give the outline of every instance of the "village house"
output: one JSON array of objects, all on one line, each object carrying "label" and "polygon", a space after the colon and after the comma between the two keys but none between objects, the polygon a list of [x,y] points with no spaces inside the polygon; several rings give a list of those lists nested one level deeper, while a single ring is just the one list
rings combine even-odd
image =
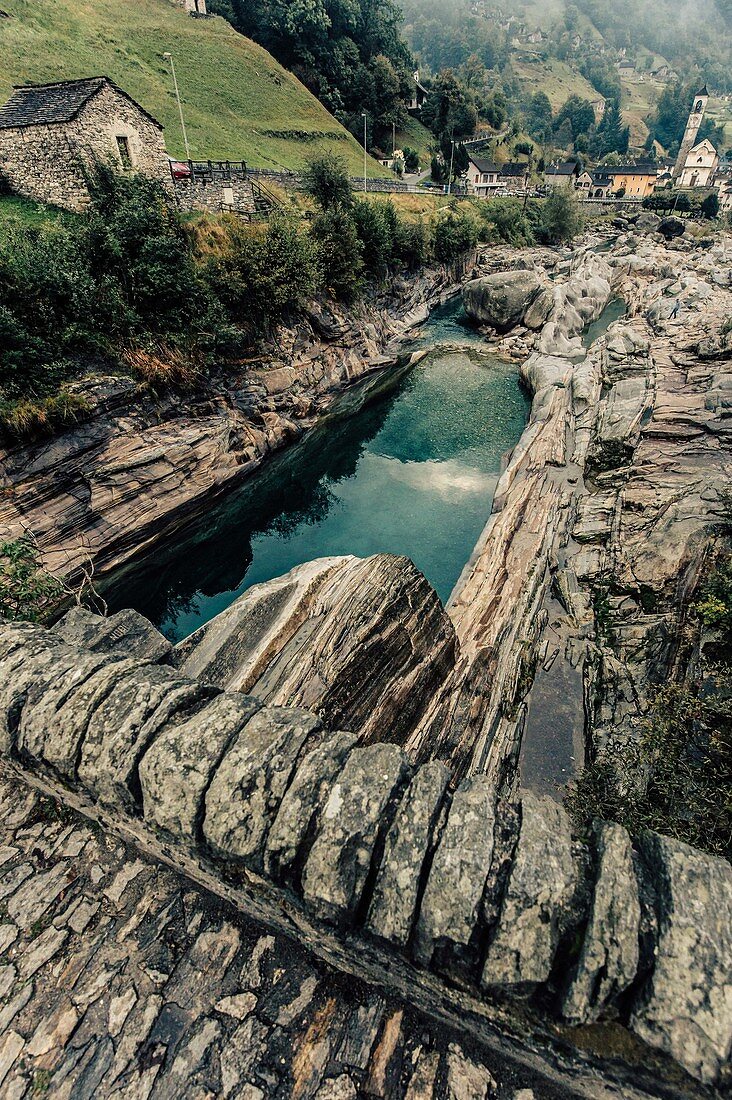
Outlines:
[{"label": "village house", "polygon": [[612,180],[612,190],[616,193],[623,190],[625,197],[642,199],[653,193],[657,183],[658,171],[655,162],[635,165],[630,164],[615,166],[605,166],[604,171]]},{"label": "village house", "polygon": [[207,11],[206,0],[176,0],[191,16],[207,16]]},{"label": "village house", "polygon": [[575,161],[567,161],[547,166],[544,173],[544,184],[552,188],[561,187],[573,187],[579,174],[579,164]]},{"label": "village house", "polygon": [[500,167],[499,176],[499,186],[512,190],[521,190],[526,188],[528,184],[529,172],[529,164],[522,162],[507,162]]},{"label": "village house", "polygon": [[692,148],[687,154],[677,179],[677,185],[682,188],[708,187],[712,183],[719,161],[717,152],[713,144],[707,139],[703,139]]},{"label": "village house", "polygon": [[500,168],[494,162],[474,155],[470,155],[467,176],[469,188],[479,197],[486,198],[500,186],[499,178]]},{"label": "village house", "polygon": [[81,210],[89,201],[87,170],[95,161],[112,162],[119,170],[139,172],[158,180],[169,189],[173,186],[164,142],[162,125],[105,75],[91,78],[28,86],[16,87],[7,103],[0,108],[0,171],[14,191],[22,196],[72,210]]},{"label": "village house", "polygon": [[420,112],[429,94],[426,88],[421,84],[419,71],[415,71],[413,75],[413,84],[411,98],[407,105],[407,110],[412,113]]}]

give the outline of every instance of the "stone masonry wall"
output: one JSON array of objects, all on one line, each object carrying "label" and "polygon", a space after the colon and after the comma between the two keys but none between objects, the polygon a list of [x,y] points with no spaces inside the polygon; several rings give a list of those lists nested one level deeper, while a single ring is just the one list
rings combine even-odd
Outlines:
[{"label": "stone masonry wall", "polygon": [[417,985],[422,970],[445,978],[444,998],[456,982],[487,1003],[508,997],[523,1015],[541,1007],[572,1025],[617,1019],[649,1045],[675,1058],[692,1075],[707,1083],[728,1081],[732,1030],[732,870],[728,864],[653,833],[634,842],[620,826],[602,824],[589,848],[573,839],[565,812],[555,801],[523,791],[516,802],[498,801],[491,779],[473,775],[452,791],[448,769],[434,760],[415,768],[395,744],[359,745],[352,734],[327,730],[313,713],[294,707],[266,706],[250,695],[216,690],[169,667],[169,646],[146,621],[127,611],[106,621],[76,610],[52,631],[29,625],[6,625],[0,632],[0,754],[29,771],[45,775],[139,825],[147,836],[232,885],[260,875],[303,911],[322,924],[410,961]]},{"label": "stone masonry wall", "polygon": [[176,204],[181,211],[210,211],[215,212],[224,211],[253,214],[256,208],[251,180],[242,175],[233,175],[228,178],[224,176],[207,179],[175,179],[174,186]]},{"label": "stone masonry wall", "polygon": [[159,181],[167,190],[172,187],[162,131],[130,101],[106,85],[85,105],[71,122],[0,130],[0,168],[19,195],[73,210],[81,210],[88,202],[88,191],[83,168],[95,159],[119,163],[116,136],[124,136],[128,139],[133,169]]}]

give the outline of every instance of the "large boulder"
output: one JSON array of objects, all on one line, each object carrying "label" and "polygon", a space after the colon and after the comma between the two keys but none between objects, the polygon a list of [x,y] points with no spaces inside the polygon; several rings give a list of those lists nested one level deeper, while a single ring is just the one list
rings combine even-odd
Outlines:
[{"label": "large boulder", "polygon": [[381,554],[365,559],[348,556],[318,559],[293,569],[289,574],[251,588],[232,605],[175,648],[174,663],[188,675],[231,691],[236,690],[251,694],[269,706],[301,706],[317,713],[329,729],[349,729],[363,740],[386,739],[404,743],[453,663],[455,644],[454,629],[433,588],[407,558]]},{"label": "large boulder", "polygon": [[487,324],[500,331],[507,331],[521,322],[527,309],[539,291],[542,283],[534,271],[526,270],[503,271],[469,281],[463,288],[463,305],[469,317],[480,324]]},{"label": "large boulder", "polygon": [[663,219],[658,226],[658,231],[668,240],[682,236],[685,231],[685,223],[676,217],[671,216]]}]

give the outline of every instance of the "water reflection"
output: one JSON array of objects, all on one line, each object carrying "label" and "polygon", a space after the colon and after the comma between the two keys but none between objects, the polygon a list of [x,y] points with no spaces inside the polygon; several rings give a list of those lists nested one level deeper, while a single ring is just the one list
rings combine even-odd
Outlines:
[{"label": "water reflection", "polygon": [[446,600],[489,515],[503,453],[515,444],[526,421],[528,404],[519,386],[516,368],[484,355],[479,338],[459,324],[460,308],[456,302],[440,310],[426,326],[418,343],[433,348],[427,358],[387,393],[347,418],[334,420],[267,464],[265,469],[208,514],[175,545],[156,552],[155,559],[139,572],[117,578],[108,596],[111,608],[135,606],[176,641],[222,610],[249,586],[285,573],[295,565],[317,557],[351,553],[362,557],[381,551],[410,556]]}]

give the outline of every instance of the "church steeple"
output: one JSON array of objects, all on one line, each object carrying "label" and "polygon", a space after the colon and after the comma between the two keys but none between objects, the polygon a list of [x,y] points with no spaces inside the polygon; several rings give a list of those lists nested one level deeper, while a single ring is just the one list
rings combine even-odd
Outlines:
[{"label": "church steeple", "polygon": [[677,178],[683,170],[689,152],[697,142],[697,138],[703,119],[709,97],[706,83],[694,96],[679,153],[672,174],[673,178]]}]

